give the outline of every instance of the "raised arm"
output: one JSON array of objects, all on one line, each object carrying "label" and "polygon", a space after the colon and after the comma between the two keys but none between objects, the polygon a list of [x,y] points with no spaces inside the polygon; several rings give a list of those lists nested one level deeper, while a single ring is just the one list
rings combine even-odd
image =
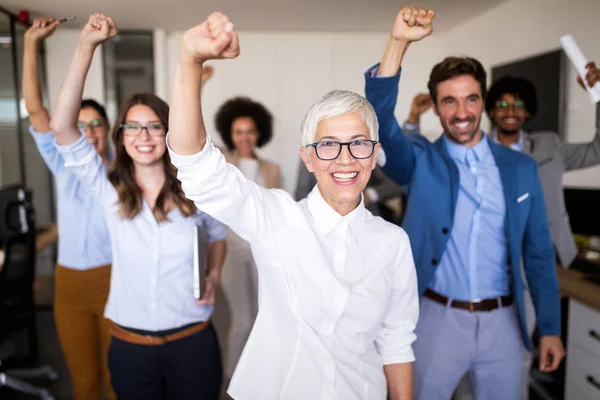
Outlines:
[{"label": "raised arm", "polygon": [[433,30],[432,22],[435,15],[433,11],[420,8],[407,6],[401,10],[397,16],[389,39],[380,64],[366,73],[366,96],[373,106],[377,114],[380,126],[380,140],[386,155],[386,163],[383,168],[388,177],[401,185],[405,185],[411,182],[416,160],[412,144],[407,140],[394,115],[398,92],[399,72],[404,55],[412,42],[420,40],[430,34]]},{"label": "raised arm", "polygon": [[235,58],[240,54],[238,37],[231,22],[222,13],[213,13],[205,22],[189,30],[185,33],[180,46],[179,59],[173,83],[169,124],[170,128],[169,145],[174,152],[181,155],[190,155],[198,153],[203,149],[206,142],[206,132],[201,110],[201,94],[203,70],[203,63],[211,59]]},{"label": "raised arm", "polygon": [[111,18],[101,14],[92,14],[81,32],[79,42],[63,83],[59,91],[55,109],[53,113],[50,125],[55,134],[56,140],[59,145],[70,145],[76,142],[82,135],[77,126],[77,120],[80,108],[86,76],[89,70],[95,50],[99,44],[117,35],[117,28]]},{"label": "raised arm", "polygon": [[181,43],[179,60],[173,84],[167,141],[171,161],[178,171],[178,176],[186,196],[194,202],[199,209],[227,225],[243,238],[251,242],[276,235],[278,230],[286,227],[282,215],[291,218],[289,204],[295,210],[295,202],[281,191],[265,189],[248,179],[232,164],[227,163],[222,153],[215,147],[205,129],[201,106],[202,64],[211,59],[235,58],[239,53],[238,36],[228,18],[220,13],[212,13],[205,22],[185,32]]},{"label": "raised arm", "polygon": [[43,100],[40,77],[38,52],[42,41],[53,34],[58,24],[57,20],[53,18],[40,18],[34,20],[33,24],[25,33],[23,61],[23,73],[22,88],[25,104],[29,117],[31,123],[34,130],[41,133],[46,133],[50,131],[50,117],[48,112],[43,105]]},{"label": "raised arm", "polygon": [[412,134],[421,135],[420,124],[420,119],[421,115],[431,108],[432,102],[431,96],[427,93],[418,93],[413,99],[410,110],[408,118],[403,125],[403,129],[406,135]]},{"label": "raised arm", "polygon": [[[563,143],[563,151],[565,162],[565,167],[566,171],[584,168],[600,164],[600,102],[596,104],[595,134],[592,141],[585,143]],[[600,82],[600,70],[593,61],[587,65],[588,72],[585,78],[589,86],[592,87],[598,82]],[[583,82],[578,75],[578,81],[583,88]]]}]

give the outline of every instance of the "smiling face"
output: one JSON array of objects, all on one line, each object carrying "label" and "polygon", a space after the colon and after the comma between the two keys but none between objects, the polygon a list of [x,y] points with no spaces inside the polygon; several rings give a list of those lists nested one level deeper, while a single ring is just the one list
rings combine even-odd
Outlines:
[{"label": "smiling face", "polygon": [[506,93],[499,99],[495,108],[491,110],[489,114],[495,124],[502,133],[510,135],[514,135],[518,133],[530,116],[524,106],[523,102],[513,94]]},{"label": "smiling face", "polygon": [[78,126],[81,126],[89,143],[91,143],[99,154],[105,154],[106,148],[107,137],[109,129],[107,122],[98,111],[91,107],[85,107],[80,110],[78,118]]},{"label": "smiling face", "polygon": [[439,116],[441,125],[444,129],[444,133],[448,139],[456,143],[471,147],[478,143],[482,137],[480,129],[480,125],[483,108],[483,101],[481,93],[481,86],[473,76],[469,75],[460,75],[437,84],[437,101],[434,111]]},{"label": "smiling face", "polygon": [[[134,104],[127,112],[124,123],[129,128],[122,128],[122,140],[124,148],[135,164],[142,165],[152,165],[156,163],[162,162],[162,158],[166,150],[165,135],[166,133],[160,119],[154,111],[149,106],[138,104]],[[147,127],[147,129],[139,128],[141,127]]]},{"label": "smiling face", "polygon": [[238,117],[233,121],[231,129],[231,139],[235,148],[239,153],[241,158],[251,158],[256,147],[259,138],[259,134],[254,120],[250,117]]},{"label": "smiling face", "polygon": [[[333,160],[323,160],[318,158],[313,147],[304,147],[300,149],[301,156],[307,169],[315,174],[320,192],[325,201],[341,215],[345,215],[354,209],[359,203],[362,194],[376,165],[380,144],[376,143],[372,156],[366,159],[356,159],[351,155],[347,146],[343,146],[338,157]],[[327,118],[318,123],[314,142],[326,141],[349,142],[356,140],[370,140],[369,131],[359,112]]]}]

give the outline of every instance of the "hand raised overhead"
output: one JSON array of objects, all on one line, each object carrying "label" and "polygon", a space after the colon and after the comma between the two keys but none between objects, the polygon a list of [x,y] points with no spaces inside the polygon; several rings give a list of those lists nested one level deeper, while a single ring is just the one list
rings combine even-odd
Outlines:
[{"label": "hand raised overhead", "polygon": [[116,36],[118,32],[118,29],[112,18],[100,13],[95,13],[90,16],[80,35],[80,43],[85,45],[96,46]]},{"label": "hand raised overhead", "polygon": [[433,30],[433,20],[435,17],[435,12],[421,7],[413,6],[405,6],[398,14],[395,21],[392,32],[392,37],[397,40],[405,42],[411,42],[418,41],[431,34]]},{"label": "hand raised overhead", "polygon": [[58,20],[54,18],[36,18],[33,23],[31,27],[26,30],[25,35],[25,40],[31,40],[37,43],[45,39],[53,34],[58,24]]},{"label": "hand raised overhead", "polygon": [[239,40],[238,35],[233,25],[227,16],[219,12],[215,12],[210,15],[207,20],[185,32],[183,36],[180,54],[182,61],[189,61],[201,64],[207,60],[216,59],[232,59],[237,57],[240,53]]}]

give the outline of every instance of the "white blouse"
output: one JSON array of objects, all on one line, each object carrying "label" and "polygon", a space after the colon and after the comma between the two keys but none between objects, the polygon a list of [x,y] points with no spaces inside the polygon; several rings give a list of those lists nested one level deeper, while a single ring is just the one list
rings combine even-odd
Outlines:
[{"label": "white blouse", "polygon": [[203,226],[211,243],[226,238],[226,227],[216,220],[201,212],[191,217],[184,217],[177,208],[168,214],[169,221],[157,222],[148,204],[144,201],[141,212],[132,219],[122,219],[118,213],[119,206],[117,191],[108,179],[106,167],[92,145],[83,137],[70,146],[56,146],[64,158],[65,166],[70,169],[103,208],[109,233],[113,257],[109,297],[105,309],[105,316],[121,326],[149,331],[159,331],[177,328],[188,324],[209,320],[213,310],[212,305],[197,305],[193,293],[193,232],[195,225]]},{"label": "white blouse", "polygon": [[383,364],[412,362],[414,358],[411,344],[415,339],[414,330],[418,315],[418,299],[416,274],[408,237],[402,229],[374,216],[361,204],[344,218],[327,205],[316,186],[306,200],[296,203],[287,192],[276,189],[268,190],[247,179],[236,167],[228,163],[208,136],[205,148],[198,154],[187,156],[178,155],[169,149],[172,162],[176,167],[185,193],[199,208],[228,225],[251,244],[259,275],[259,313],[227,392],[236,400],[305,399],[385,399],[387,392]]}]

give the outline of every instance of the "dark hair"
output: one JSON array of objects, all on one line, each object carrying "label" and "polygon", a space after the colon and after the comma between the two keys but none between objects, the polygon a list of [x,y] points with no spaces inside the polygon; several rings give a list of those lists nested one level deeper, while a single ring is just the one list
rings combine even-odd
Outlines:
[{"label": "dark hair", "polygon": [[99,103],[92,99],[84,99],[81,101],[81,105],[80,109],[91,108],[98,112],[108,125],[109,123],[105,107],[99,104]]},{"label": "dark hair", "polygon": [[244,117],[248,117],[252,119],[256,126],[259,136],[257,143],[257,147],[261,147],[267,144],[271,139],[273,134],[272,129],[272,124],[273,118],[270,112],[261,104],[246,97],[236,97],[225,102],[218,110],[215,117],[215,122],[216,128],[225,144],[229,150],[234,150],[234,145],[232,139],[232,126],[236,118]]},{"label": "dark hair", "polygon": [[[115,156],[108,173],[108,177],[118,193],[119,213],[122,218],[132,219],[141,211],[143,202],[142,192],[135,180],[135,170],[133,162],[123,146],[123,138],[121,126],[125,122],[128,111],[135,105],[144,105],[150,108],[158,116],[165,131],[168,131],[169,106],[163,100],[151,93],[138,93],[130,96],[122,103],[112,131],[112,137],[115,147]],[[153,211],[154,215],[158,222],[167,220],[167,213],[165,209],[166,200],[170,197],[184,216],[190,216],[196,213],[196,208],[193,202],[185,197],[179,181],[176,176],[176,169],[171,163],[168,151],[164,152],[162,159],[165,170],[165,182],[157,198]]]},{"label": "dark hair", "polygon": [[524,102],[525,108],[532,118],[537,113],[538,109],[538,104],[536,90],[533,84],[528,80],[521,78],[510,76],[505,76],[493,83],[488,92],[485,103],[485,109],[489,116],[490,112],[496,107],[496,103],[500,98],[506,94],[511,94]]},{"label": "dark hair", "polygon": [[464,75],[471,75],[480,85],[482,99],[484,99],[486,94],[486,73],[481,63],[476,59],[468,57],[447,57],[441,62],[434,66],[431,72],[428,84],[430,95],[433,100],[434,104],[437,104],[437,85],[440,83],[453,78]]}]

